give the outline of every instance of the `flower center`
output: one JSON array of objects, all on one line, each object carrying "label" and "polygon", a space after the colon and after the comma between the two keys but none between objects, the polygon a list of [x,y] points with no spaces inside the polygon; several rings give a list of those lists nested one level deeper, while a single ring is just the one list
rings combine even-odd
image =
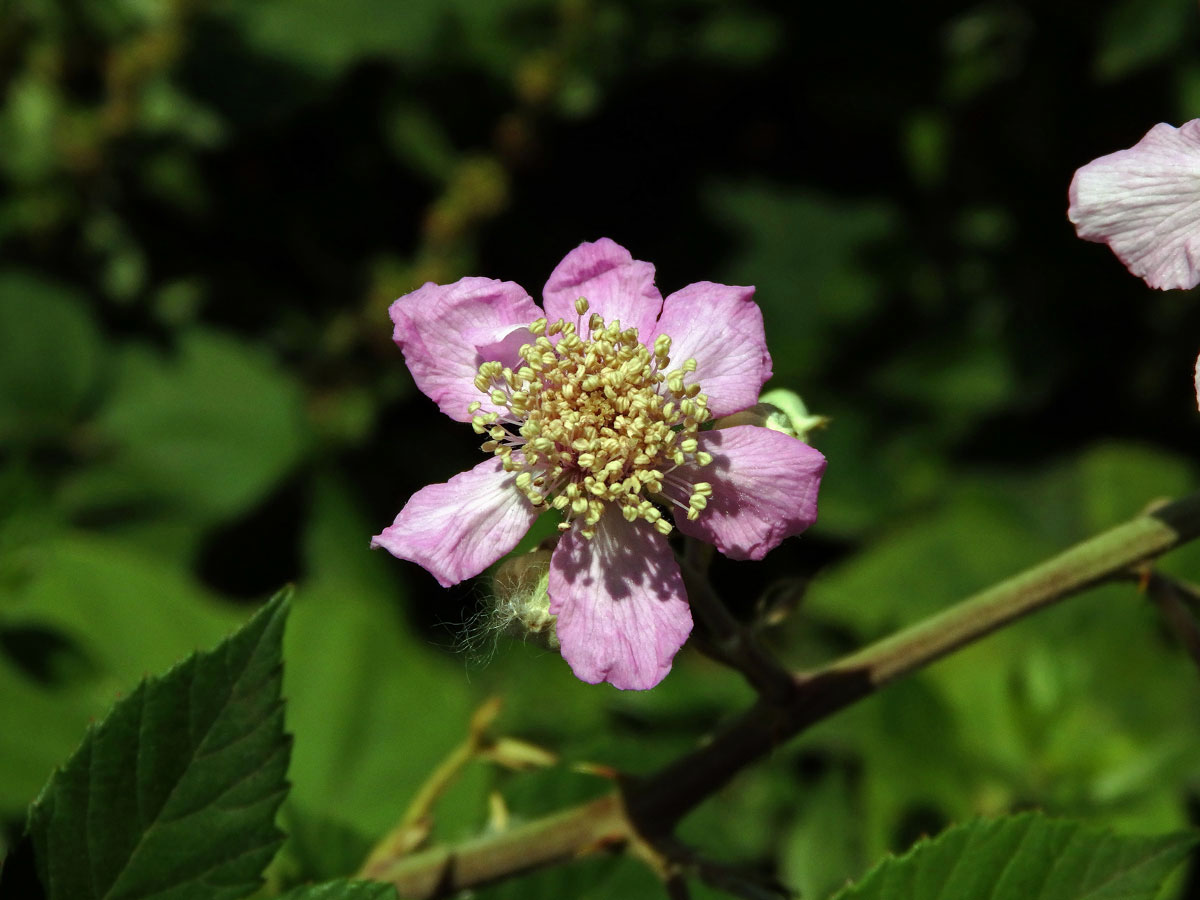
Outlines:
[{"label": "flower center", "polygon": [[[607,504],[616,504],[628,522],[644,519],[665,535],[673,529],[648,496],[675,504],[693,521],[705,507],[713,488],[706,482],[692,482],[674,471],[685,464],[704,466],[712,461],[711,455],[698,449],[697,434],[700,426],[711,417],[698,382],[684,383],[698,368],[693,358],[668,372],[671,338],[660,334],[651,351],[639,341],[636,328],[621,329],[619,321],[606,322],[595,312],[586,321],[587,338],[579,335],[589,303],[582,298],[576,301],[579,323],[538,319],[528,327],[536,339],[518,350],[523,363],[516,371],[495,360],[480,365],[474,384],[501,412],[480,413],[481,401],[470,404],[475,432],[489,435],[481,448],[502,458],[505,471],[516,472],[516,485],[536,508],[561,510],[565,520],[558,527],[565,531],[574,519],[582,519],[581,534],[591,538]],[[669,485],[677,495],[689,495],[688,505],[662,493]]]}]

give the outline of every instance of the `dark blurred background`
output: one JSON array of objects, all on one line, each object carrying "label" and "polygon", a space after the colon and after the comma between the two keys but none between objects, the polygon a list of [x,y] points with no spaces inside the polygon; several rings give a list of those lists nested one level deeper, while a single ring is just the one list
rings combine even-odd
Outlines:
[{"label": "dark blurred background", "polygon": [[[413,491],[474,464],[478,440],[416,391],[390,338],[387,304],[420,284],[478,274],[520,282],[535,297],[556,262],[577,243],[607,235],[656,265],[663,294],[700,279],[757,285],[779,386],[795,390],[832,424],[813,439],[830,460],[817,527],[757,565],[717,562],[714,578],[742,616],[794,602],[815,578],[799,610],[770,633],[789,663],[809,666],[933,610],[1138,511],[1150,500],[1195,489],[1198,422],[1191,373],[1200,340],[1200,303],[1186,293],[1157,294],[1129,275],[1106,248],[1077,241],[1065,215],[1070,175],[1087,160],[1133,144],[1152,125],[1200,116],[1200,15],[1184,0],[883,4],[720,3],[714,0],[260,0],[20,0],[0,5],[0,808],[12,838],[38,786],[118,693],[223,633],[284,582],[300,586],[288,647],[289,724],[297,736],[287,850],[275,883],[343,871],[402,810],[416,784],[464,733],[470,708],[494,691],[509,701],[503,726],[564,753],[644,770],[688,745],[747,695],[737,678],[685,649],[670,679],[649,695],[577,684],[556,654],[493,633],[481,582],[443,592],[420,568],[365,550]],[[1132,588],[1108,588],[1055,610],[945,662],[822,728],[698,812],[688,836],[718,857],[745,860],[818,898],[888,849],[970,815],[1034,806],[1139,830],[1164,830],[1200,817],[1200,683],[1175,642]],[[438,836],[454,839],[481,828],[486,792],[500,789],[516,813],[528,816],[606,787],[563,770],[515,777],[478,766],[448,800]],[[543,876],[523,890],[554,896],[656,891],[636,866],[616,860]],[[1200,555],[1182,552],[1167,567],[1200,578]]]}]

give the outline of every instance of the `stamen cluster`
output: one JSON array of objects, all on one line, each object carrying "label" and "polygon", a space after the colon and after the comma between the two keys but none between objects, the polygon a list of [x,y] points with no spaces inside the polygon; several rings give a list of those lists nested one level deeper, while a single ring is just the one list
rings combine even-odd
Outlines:
[{"label": "stamen cluster", "polygon": [[[575,302],[578,322],[540,318],[529,326],[535,340],[518,350],[524,364],[514,370],[497,361],[484,362],[473,383],[501,412],[480,412],[481,401],[470,404],[475,432],[489,436],[481,448],[502,458],[504,470],[516,473],[516,485],[537,509],[558,509],[565,517],[559,528],[564,531],[578,518],[583,536],[591,538],[607,504],[616,504],[627,521],[645,520],[666,536],[673,529],[649,496],[673,503],[693,522],[705,508],[713,490],[709,482],[689,482],[674,472],[681,465],[705,466],[712,461],[711,455],[698,449],[697,432],[711,417],[698,383],[684,384],[698,366],[691,357],[669,372],[671,338],[659,334],[652,351],[639,341],[636,328],[621,329],[619,320],[605,323],[599,314],[591,314],[586,323],[587,337],[579,335],[589,303],[582,297]],[[688,506],[662,493],[669,484],[677,495],[689,494]]]}]

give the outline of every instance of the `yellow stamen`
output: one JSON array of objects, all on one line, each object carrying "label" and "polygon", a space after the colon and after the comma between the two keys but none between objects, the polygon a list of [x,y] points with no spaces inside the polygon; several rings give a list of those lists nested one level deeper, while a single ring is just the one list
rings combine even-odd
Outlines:
[{"label": "yellow stamen", "polygon": [[[694,520],[706,507],[713,488],[706,481],[688,485],[668,473],[679,465],[702,466],[711,463],[712,455],[699,450],[698,429],[711,418],[698,383],[683,380],[697,371],[697,360],[689,358],[669,372],[671,337],[659,334],[650,349],[640,343],[637,331],[592,313],[582,335],[573,321],[538,319],[529,327],[533,340],[518,350],[523,364],[512,370],[496,360],[480,364],[474,384],[500,412],[480,413],[481,401],[469,405],[474,431],[489,438],[482,448],[502,458],[505,471],[516,473],[515,485],[536,508],[555,508],[564,514],[563,531],[579,518],[581,535],[591,537],[607,506],[614,503],[628,522],[644,521],[666,536],[673,526],[649,497],[662,494],[670,476],[674,492],[689,493],[685,515]],[[581,321],[591,307],[584,297],[573,303]]]}]

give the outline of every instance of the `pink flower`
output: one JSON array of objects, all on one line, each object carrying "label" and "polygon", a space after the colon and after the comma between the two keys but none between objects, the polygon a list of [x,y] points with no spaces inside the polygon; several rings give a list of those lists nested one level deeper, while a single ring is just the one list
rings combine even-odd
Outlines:
[{"label": "pink flower", "polygon": [[[1156,124],[1134,147],[1101,157],[1077,170],[1070,186],[1068,218],[1076,227],[1078,236],[1087,240],[1107,243],[1123,264],[1150,287],[1163,290],[1194,288],[1200,281],[1200,118],[1176,128],[1164,123]],[[1195,379],[1197,403],[1200,408],[1200,362],[1198,358]]]},{"label": "pink flower", "polygon": [[577,246],[553,271],[543,291],[544,312],[517,284],[472,276],[446,286],[429,283],[392,303],[394,335],[418,386],[448,417],[473,424],[491,458],[443,483],[422,488],[371,544],[425,567],[445,587],[472,577],[513,549],[541,512],[560,510],[562,535],[551,559],[548,590],[562,654],[580,680],[628,689],[650,689],[663,678],[693,626],[680,570],[666,537],[674,528],[659,506],[669,508],[680,532],[713,543],[731,559],[759,559],[785,539],[815,522],[817,490],[826,461],[819,452],[786,434],[751,426],[701,431],[706,421],[752,406],[772,371],[760,313],[750,289],[700,281],[663,299],[654,284],[654,269],[609,239]]},{"label": "pink flower", "polygon": [[1070,186],[1068,216],[1082,239],[1107,243],[1124,265],[1151,287],[1161,290],[1191,288],[1200,283],[1200,119],[1189,122],[1177,129],[1164,123],[1157,124],[1133,147],[1095,159],[1077,171]]}]

